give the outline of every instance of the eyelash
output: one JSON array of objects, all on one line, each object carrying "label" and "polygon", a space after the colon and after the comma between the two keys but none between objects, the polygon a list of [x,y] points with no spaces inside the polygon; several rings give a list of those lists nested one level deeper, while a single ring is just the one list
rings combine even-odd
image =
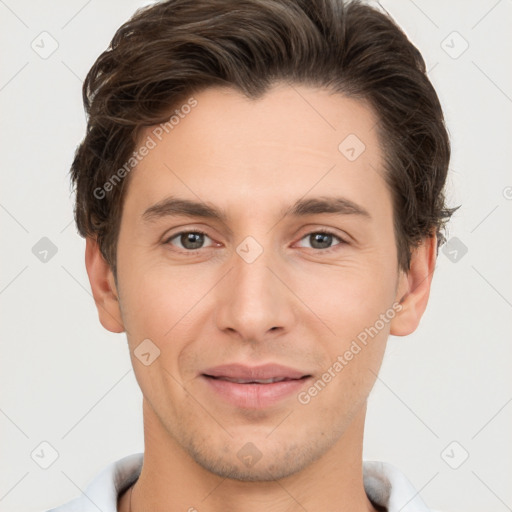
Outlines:
[{"label": "eyelash", "polygon": [[[323,253],[330,253],[336,250],[339,246],[344,245],[348,245],[348,243],[338,235],[333,232],[326,229],[321,228],[305,234],[300,240],[302,240],[305,238],[314,234],[323,234],[332,236],[340,241],[340,243],[332,247],[325,249],[318,249],[310,248],[313,250]],[[173,240],[184,234],[194,233],[197,234],[204,235],[209,238],[208,234],[199,230],[191,229],[176,233],[171,236],[164,241],[164,245],[168,245]],[[192,250],[182,249],[178,252],[184,253],[188,255],[194,255],[203,249],[208,249],[203,247],[204,248],[194,249]]]}]

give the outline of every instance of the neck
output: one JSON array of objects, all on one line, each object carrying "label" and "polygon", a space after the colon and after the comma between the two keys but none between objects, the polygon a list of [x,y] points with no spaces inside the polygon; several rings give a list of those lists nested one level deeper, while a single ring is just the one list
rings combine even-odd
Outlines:
[{"label": "neck", "polygon": [[138,481],[119,499],[118,512],[140,512],[148,510],[166,510],[170,512],[223,512],[227,510],[237,510],[243,512],[259,512],[263,509],[269,512],[302,512],[306,510],[335,510],[339,512],[362,512],[375,511],[364,490],[362,475],[362,444],[366,407],[360,410],[343,434],[330,450],[304,469],[290,476],[278,480],[251,482],[226,479],[209,472],[194,461],[168,434],[148,404],[144,400],[144,426],[145,448],[143,465]]}]

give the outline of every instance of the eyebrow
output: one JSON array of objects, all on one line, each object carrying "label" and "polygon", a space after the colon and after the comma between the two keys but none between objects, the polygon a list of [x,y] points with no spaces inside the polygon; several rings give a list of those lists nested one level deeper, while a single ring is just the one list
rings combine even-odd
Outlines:
[{"label": "eyebrow", "polygon": [[[217,220],[226,224],[228,216],[224,210],[208,203],[170,196],[152,206],[146,209],[142,215],[142,219],[146,222],[151,222],[162,218],[176,216],[186,216]],[[315,214],[325,214],[354,215],[369,219],[371,219],[370,213],[361,206],[346,198],[340,197],[323,196],[319,197],[306,199],[299,199],[292,205],[283,209],[280,213],[283,218],[288,216],[297,217],[302,217]]]}]

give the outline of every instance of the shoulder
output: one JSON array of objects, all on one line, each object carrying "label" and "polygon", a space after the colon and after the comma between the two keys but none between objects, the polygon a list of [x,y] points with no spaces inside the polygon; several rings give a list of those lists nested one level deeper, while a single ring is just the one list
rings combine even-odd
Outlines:
[{"label": "shoulder", "polygon": [[102,469],[86,487],[82,494],[71,500],[55,508],[51,509],[45,512],[98,512],[99,509],[103,512],[117,512],[117,497],[138,478],[142,467],[143,459],[143,453],[137,453],[122,458],[111,463]]},{"label": "shoulder", "polygon": [[430,509],[421,498],[419,492],[399,469],[388,463],[377,461],[363,461],[363,478],[365,491],[369,498],[373,503],[386,508],[388,512],[440,512],[442,511]]}]

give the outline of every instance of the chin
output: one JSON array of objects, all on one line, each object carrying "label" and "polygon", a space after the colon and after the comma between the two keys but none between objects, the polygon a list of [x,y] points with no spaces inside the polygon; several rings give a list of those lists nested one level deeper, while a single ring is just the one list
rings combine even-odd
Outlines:
[{"label": "chin", "polygon": [[301,471],[318,459],[331,448],[335,440],[326,435],[315,439],[311,436],[300,441],[291,441],[292,433],[289,433],[286,443],[284,435],[272,442],[264,436],[252,436],[253,441],[247,440],[243,441],[231,439],[228,443],[219,444],[208,442],[197,443],[190,439],[183,448],[188,452],[192,459],[204,469],[220,477],[245,482],[268,482],[289,477]]}]

